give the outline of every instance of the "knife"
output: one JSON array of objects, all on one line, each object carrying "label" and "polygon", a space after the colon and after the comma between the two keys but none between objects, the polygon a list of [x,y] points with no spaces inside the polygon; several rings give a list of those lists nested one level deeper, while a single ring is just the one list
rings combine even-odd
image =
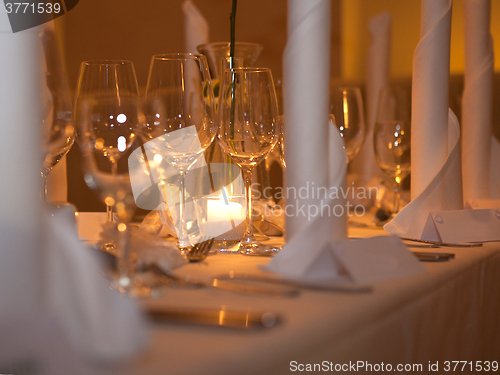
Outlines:
[{"label": "knife", "polygon": [[207,309],[175,308],[148,307],[146,310],[147,314],[153,321],[160,322],[184,323],[226,327],[241,329],[262,329],[274,327],[282,322],[282,318],[278,315],[268,312],[263,313],[259,312],[238,311],[222,309]]}]

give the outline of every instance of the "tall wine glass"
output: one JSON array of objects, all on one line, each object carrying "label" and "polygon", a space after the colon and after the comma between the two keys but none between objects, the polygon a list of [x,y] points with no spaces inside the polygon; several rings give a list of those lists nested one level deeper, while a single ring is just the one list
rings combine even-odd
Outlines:
[{"label": "tall wine glass", "polygon": [[75,112],[83,158],[85,180],[88,186],[99,194],[105,204],[113,208],[118,215],[116,246],[114,250],[119,259],[117,281],[120,288],[129,288],[134,267],[132,254],[129,250],[127,224],[134,212],[134,202],[131,186],[126,155],[136,137],[138,128],[144,121],[140,106],[140,100],[136,76],[132,62],[124,61],[88,61],[81,64],[76,98]]},{"label": "tall wine glass", "polygon": [[[216,133],[214,98],[208,64],[205,56],[190,54],[166,54],[152,56],[144,103],[144,112],[146,116],[146,124],[142,130],[142,138],[148,153],[154,154],[151,160],[166,161],[168,165],[174,167],[178,178],[179,193],[177,222],[175,225],[177,232],[179,248],[184,255],[199,239],[189,237],[186,218],[186,188],[185,181],[186,173],[192,168],[204,165],[203,153],[212,142]],[[167,180],[172,181],[165,171],[165,167],[161,166],[154,171],[155,177],[161,183]],[[173,209],[173,205],[169,205],[169,209]]]},{"label": "tall wine glass", "polygon": [[73,120],[73,115],[68,86],[64,68],[62,62],[62,57],[55,33],[52,25],[47,25],[41,34],[41,39],[45,56],[46,70],[47,95],[46,115],[43,124],[43,142],[44,158],[41,171],[42,185],[41,195],[44,202],[47,198],[47,178],[49,173],[52,169],[68,152],[74,143],[75,135]]},{"label": "tall wine glass", "polygon": [[393,217],[399,212],[400,192],[400,187],[403,180],[410,172],[411,120],[410,114],[411,100],[409,91],[399,87],[385,87],[380,91],[376,123],[374,129],[374,150],[377,162],[382,171],[389,177],[394,187],[394,194]]},{"label": "tall wine glass", "polygon": [[230,155],[242,170],[245,185],[247,205],[247,229],[239,247],[241,253],[252,255],[271,255],[275,250],[257,242],[252,232],[252,194],[251,185],[253,168],[269,153],[279,139],[280,133],[276,95],[271,71],[266,68],[233,68],[224,71],[219,102],[219,125],[218,140],[223,150]]},{"label": "tall wine glass", "polygon": [[338,128],[344,141],[347,154],[347,161],[350,162],[358,153],[363,143],[365,135],[365,126],[362,96],[359,88],[355,87],[342,87],[332,86],[330,94],[330,111],[332,120]]}]

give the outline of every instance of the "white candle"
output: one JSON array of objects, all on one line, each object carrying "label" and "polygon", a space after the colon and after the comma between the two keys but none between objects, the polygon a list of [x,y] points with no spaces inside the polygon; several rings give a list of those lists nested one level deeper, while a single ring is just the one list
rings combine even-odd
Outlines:
[{"label": "white candle", "polygon": [[207,222],[229,222],[234,221],[235,225],[237,225],[245,219],[245,213],[241,204],[234,202],[227,202],[228,204],[222,199],[207,200]]}]

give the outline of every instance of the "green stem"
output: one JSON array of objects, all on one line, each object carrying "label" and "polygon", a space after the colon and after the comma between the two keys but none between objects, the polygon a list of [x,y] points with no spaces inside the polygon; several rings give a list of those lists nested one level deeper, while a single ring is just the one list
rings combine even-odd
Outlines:
[{"label": "green stem", "polygon": [[230,16],[230,57],[234,59],[235,30],[236,12],[237,4],[237,0],[233,0],[232,5],[232,10]]}]

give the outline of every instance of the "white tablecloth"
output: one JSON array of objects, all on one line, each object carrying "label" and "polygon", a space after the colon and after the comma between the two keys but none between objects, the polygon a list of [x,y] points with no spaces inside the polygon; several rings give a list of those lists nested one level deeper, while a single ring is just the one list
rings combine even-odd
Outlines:
[{"label": "white tablecloth", "polygon": [[[416,276],[378,283],[372,293],[364,294],[310,291],[303,290],[297,298],[276,298],[247,295],[216,289],[169,289],[162,299],[144,303],[176,307],[220,307],[274,312],[284,316],[284,324],[261,331],[242,331],[213,327],[166,324],[151,324],[151,345],[146,351],[117,369],[106,369],[106,374],[205,374],[286,374],[295,364],[320,364],[325,361],[340,365],[360,361],[373,365],[384,363],[393,365],[393,371],[398,364],[422,364],[424,373],[428,371],[428,365],[438,363],[440,372],[444,370],[445,361],[500,361],[500,243],[489,243],[479,248],[445,248],[440,251],[456,253],[456,258],[448,262],[426,263],[428,273]],[[270,259],[237,255],[218,255],[208,257],[206,261],[185,266],[182,272],[197,274],[218,274],[230,271],[257,272],[257,265],[266,263]],[[357,229],[351,234],[355,236],[369,236],[383,233],[382,231]]]}]

